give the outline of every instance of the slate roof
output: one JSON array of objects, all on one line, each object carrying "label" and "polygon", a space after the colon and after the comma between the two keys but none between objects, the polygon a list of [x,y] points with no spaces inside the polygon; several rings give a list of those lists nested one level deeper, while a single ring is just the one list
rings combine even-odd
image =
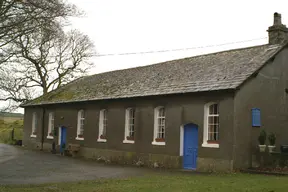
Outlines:
[{"label": "slate roof", "polygon": [[93,75],[80,78],[62,87],[47,94],[22,105],[23,107],[32,105],[36,105],[82,101],[124,98],[144,96],[160,95],[219,90],[235,89],[241,85],[247,78],[264,65],[267,60],[280,51],[283,46],[279,45],[262,45],[260,46],[250,47],[197,56],[164,62],[147,66],[120,70]]}]

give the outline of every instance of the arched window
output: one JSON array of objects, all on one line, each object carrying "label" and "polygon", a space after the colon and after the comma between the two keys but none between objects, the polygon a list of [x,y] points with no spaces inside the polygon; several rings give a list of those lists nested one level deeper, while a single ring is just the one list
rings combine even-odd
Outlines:
[{"label": "arched window", "polygon": [[102,109],[101,111],[100,109],[99,120],[99,132],[97,141],[100,142],[106,142],[107,140],[106,136],[108,135],[106,135],[107,129],[107,122],[108,120],[107,115],[107,111],[106,109]]},{"label": "arched window", "polygon": [[78,116],[77,131],[77,135],[76,139],[79,140],[84,140],[84,125],[85,117],[84,110],[79,110],[78,112]]},{"label": "arched window", "polygon": [[126,108],[125,117],[125,133],[123,143],[134,143],[135,137],[134,138],[135,134],[135,109],[133,108],[128,108],[127,110]]},{"label": "arched window", "polygon": [[50,112],[48,118],[49,118],[48,121],[48,133],[47,138],[49,139],[53,139],[54,137],[53,138],[54,134],[54,113],[52,112]]},{"label": "arched window", "polygon": [[157,145],[165,145],[165,119],[165,108],[163,107],[156,107],[154,110],[154,137],[152,143],[152,144]]},{"label": "arched window", "polygon": [[37,135],[37,130],[38,124],[37,113],[35,112],[33,112],[32,117],[32,133],[30,137],[35,137],[36,139]]},{"label": "arched window", "polygon": [[213,147],[218,148],[219,146],[219,104],[217,103],[209,103],[205,105],[204,110],[204,117],[203,142],[202,146],[205,147]]}]

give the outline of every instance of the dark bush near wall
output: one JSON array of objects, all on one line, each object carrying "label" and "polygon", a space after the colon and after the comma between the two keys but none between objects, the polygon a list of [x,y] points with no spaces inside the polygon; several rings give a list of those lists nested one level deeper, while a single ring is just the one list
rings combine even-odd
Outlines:
[{"label": "dark bush near wall", "polygon": [[256,160],[258,165],[263,168],[268,168],[287,167],[288,165],[288,153],[275,152],[271,153],[265,152],[267,153],[261,153],[259,152],[256,156]]},{"label": "dark bush near wall", "polygon": [[22,140],[16,140],[15,142],[15,146],[16,145],[22,146]]},{"label": "dark bush near wall", "polygon": [[287,153],[273,152],[275,153],[271,153],[271,156],[273,164],[272,165],[276,167],[283,167],[288,166],[288,153]]},{"label": "dark bush near wall", "polygon": [[287,153],[288,155],[288,145],[281,145],[280,149],[281,151],[281,153]]}]

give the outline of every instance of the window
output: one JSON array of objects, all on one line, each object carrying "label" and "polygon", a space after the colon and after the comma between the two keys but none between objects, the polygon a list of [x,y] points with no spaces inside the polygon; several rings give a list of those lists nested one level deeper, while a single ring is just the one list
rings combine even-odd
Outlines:
[{"label": "window", "polygon": [[134,143],[135,129],[135,109],[131,108],[127,108],[129,109],[126,109],[125,118],[125,135],[124,135],[125,137],[123,143]]},{"label": "window", "polygon": [[48,139],[53,139],[54,133],[54,113],[52,112],[50,112],[49,115],[48,130],[47,140]]},{"label": "window", "polygon": [[84,114],[84,110],[80,110],[79,112],[78,110],[78,115],[77,130],[77,135],[76,139],[79,140],[84,140],[84,122],[85,118]]},{"label": "window", "polygon": [[154,111],[154,136],[152,144],[157,145],[165,145],[165,108],[163,107],[156,107]]},{"label": "window", "polygon": [[96,141],[100,142],[104,142],[108,141],[106,139],[107,123],[107,111],[106,109],[102,109],[100,112],[99,119],[99,129],[98,140]]},{"label": "window", "polygon": [[37,133],[38,120],[37,119],[37,113],[35,112],[33,112],[32,117],[32,132],[31,137],[36,137]]},{"label": "window", "polygon": [[204,129],[203,134],[204,132],[203,138],[203,142],[202,146],[205,147],[211,147],[218,148],[219,146],[219,105],[216,103],[209,103],[211,104],[206,104],[204,110]]},{"label": "window", "polygon": [[255,127],[260,127],[261,125],[261,116],[260,109],[256,108],[253,108],[252,111],[252,126]]}]

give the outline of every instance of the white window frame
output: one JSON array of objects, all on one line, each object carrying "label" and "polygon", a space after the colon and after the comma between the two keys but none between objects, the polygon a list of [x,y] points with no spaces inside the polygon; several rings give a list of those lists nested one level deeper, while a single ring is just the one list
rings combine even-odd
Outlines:
[{"label": "white window frame", "polygon": [[[33,112],[32,117],[32,132],[30,136],[31,137],[36,138],[37,136],[37,128],[38,124],[37,113],[35,112]],[[33,133],[36,132],[36,134]]]},{"label": "white window frame", "polygon": [[107,109],[102,109],[101,111],[100,109],[99,118],[99,129],[97,142],[107,142],[107,139],[100,138],[103,133],[103,132],[105,128],[105,135],[107,138],[107,125],[108,117],[107,119],[108,112],[107,114]]},{"label": "white window frame", "polygon": [[[164,140],[165,138],[166,132],[165,134],[166,128],[166,111],[165,107],[161,106],[159,106],[154,109],[154,131],[152,145],[166,145],[166,141],[162,142],[156,141],[157,135],[158,137],[159,129],[159,125],[160,127],[158,119],[162,118],[161,119],[163,120],[164,118]],[[159,113],[161,109],[164,109],[164,116],[159,116]]]},{"label": "white window frame", "polygon": [[[77,135],[75,139],[78,140],[84,140],[84,127],[85,117],[85,113],[83,109],[81,110],[79,110],[77,116]],[[81,127],[82,125],[83,133],[83,137],[78,137],[78,136],[81,132]]]},{"label": "white window frame", "polygon": [[[125,111],[125,130],[123,143],[131,143],[131,144],[135,143],[135,108],[127,108]],[[133,133],[134,137],[134,140],[128,140],[127,137],[130,136],[130,130],[133,129],[134,135]],[[132,117],[131,115],[131,111],[133,115]],[[132,120],[132,124],[131,122]]]},{"label": "white window frame", "polygon": [[[209,143],[207,142],[209,137],[208,135],[209,125],[208,127],[209,116],[217,116],[219,119],[219,104],[215,102],[211,102],[206,104],[205,103],[204,110],[204,121],[203,126],[204,124],[203,129],[203,140],[202,147],[215,148],[219,148],[219,143]],[[216,104],[218,105],[218,114],[209,115],[209,106]],[[219,133],[219,126],[218,128],[218,135]],[[218,127],[220,123],[219,122],[218,120]],[[218,140],[219,142],[219,139]]]},{"label": "white window frame", "polygon": [[54,135],[55,128],[54,125],[54,113],[52,112],[51,111],[48,115],[48,128],[47,139],[54,139],[54,136],[50,136],[50,132],[51,133]]}]

